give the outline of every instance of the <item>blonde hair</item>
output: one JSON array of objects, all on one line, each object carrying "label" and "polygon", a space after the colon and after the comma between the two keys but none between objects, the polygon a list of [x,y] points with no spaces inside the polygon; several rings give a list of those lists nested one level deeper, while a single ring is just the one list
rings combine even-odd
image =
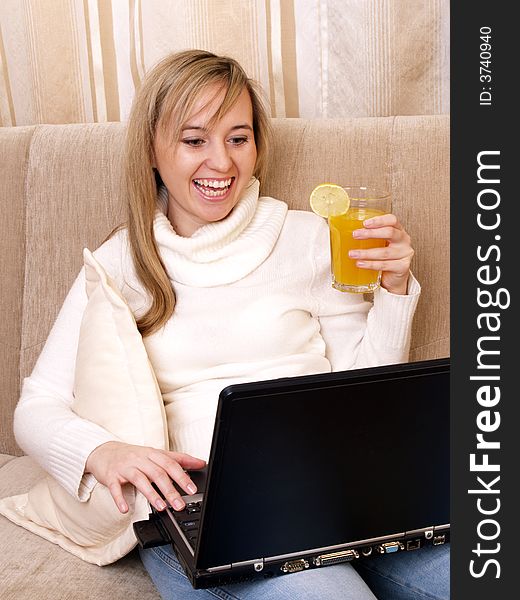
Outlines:
[{"label": "blonde hair", "polygon": [[175,303],[175,295],[157,247],[153,231],[153,221],[156,208],[157,188],[161,183],[160,176],[154,169],[154,141],[158,127],[168,133],[173,144],[177,141],[182,128],[201,92],[209,86],[219,84],[225,92],[222,103],[212,118],[213,124],[233,106],[243,90],[247,89],[251,99],[253,111],[253,127],[257,152],[254,174],[259,180],[264,176],[267,165],[268,148],[271,132],[269,120],[262,93],[255,82],[249,79],[240,65],[231,58],[218,56],[207,51],[191,50],[170,55],[158,63],[145,77],[135,96],[127,126],[123,174],[123,188],[127,198],[129,242],[137,276],[150,296],[151,303],[146,313],[136,321],[143,337],[152,334],[163,326],[173,314]]}]

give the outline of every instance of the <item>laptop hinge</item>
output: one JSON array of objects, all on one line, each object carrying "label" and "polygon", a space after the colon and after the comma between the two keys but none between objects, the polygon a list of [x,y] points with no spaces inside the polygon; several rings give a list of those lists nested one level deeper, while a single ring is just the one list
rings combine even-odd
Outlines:
[{"label": "laptop hinge", "polygon": [[255,559],[251,560],[232,563],[232,568],[242,567],[251,565],[252,567],[253,565],[254,570],[258,572],[262,571],[264,567],[264,559],[262,558],[258,558],[260,559]]},{"label": "laptop hinge", "polygon": [[430,540],[433,538],[434,532],[434,528],[435,527],[431,526],[430,527],[422,528],[414,530],[410,530],[405,532],[405,538],[407,538],[419,536],[424,535],[425,539]]}]

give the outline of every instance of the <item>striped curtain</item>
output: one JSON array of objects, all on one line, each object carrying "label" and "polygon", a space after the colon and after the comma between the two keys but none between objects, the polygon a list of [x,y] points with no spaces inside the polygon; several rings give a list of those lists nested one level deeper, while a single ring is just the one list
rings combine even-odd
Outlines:
[{"label": "striped curtain", "polygon": [[192,48],[204,49],[236,58],[251,76],[263,85],[271,104],[272,116],[306,118],[449,113],[449,0],[0,0],[0,126],[46,123],[100,122],[126,120],[136,87],[147,69],[169,52]]}]

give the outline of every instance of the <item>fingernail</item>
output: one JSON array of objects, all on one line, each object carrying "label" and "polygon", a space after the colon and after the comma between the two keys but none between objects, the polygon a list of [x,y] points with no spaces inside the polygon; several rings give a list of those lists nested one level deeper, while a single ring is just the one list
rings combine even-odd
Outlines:
[{"label": "fingernail", "polygon": [[164,501],[160,499],[158,499],[157,501],[156,499],[155,505],[158,510],[164,510],[166,507],[166,505]]},{"label": "fingernail", "polygon": [[364,227],[365,226],[369,226],[373,224],[374,223],[374,219],[368,219],[363,222]]},{"label": "fingernail", "polygon": [[194,484],[191,483],[187,485],[187,489],[190,494],[195,494],[197,490],[197,489]]},{"label": "fingernail", "polygon": [[348,254],[350,258],[356,258],[360,257],[360,252],[356,250],[350,250]]},{"label": "fingernail", "polygon": [[354,230],[352,234],[353,237],[355,238],[359,238],[363,236],[362,230]]},{"label": "fingernail", "polygon": [[125,513],[126,513],[128,509],[125,503],[121,503],[118,505],[120,512]]},{"label": "fingernail", "polygon": [[363,261],[357,261],[356,264],[359,267],[365,267],[367,263]]},{"label": "fingernail", "polygon": [[177,498],[178,499],[174,500],[173,505],[174,509],[179,510],[183,509],[184,505],[184,503],[181,499]]}]

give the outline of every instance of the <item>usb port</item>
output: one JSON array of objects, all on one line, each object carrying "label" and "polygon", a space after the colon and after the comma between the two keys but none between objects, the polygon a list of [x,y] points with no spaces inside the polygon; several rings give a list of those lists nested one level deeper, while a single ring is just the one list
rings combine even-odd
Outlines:
[{"label": "usb port", "polygon": [[441,535],[435,536],[433,539],[433,545],[441,545],[445,543],[445,535],[443,534]]}]

